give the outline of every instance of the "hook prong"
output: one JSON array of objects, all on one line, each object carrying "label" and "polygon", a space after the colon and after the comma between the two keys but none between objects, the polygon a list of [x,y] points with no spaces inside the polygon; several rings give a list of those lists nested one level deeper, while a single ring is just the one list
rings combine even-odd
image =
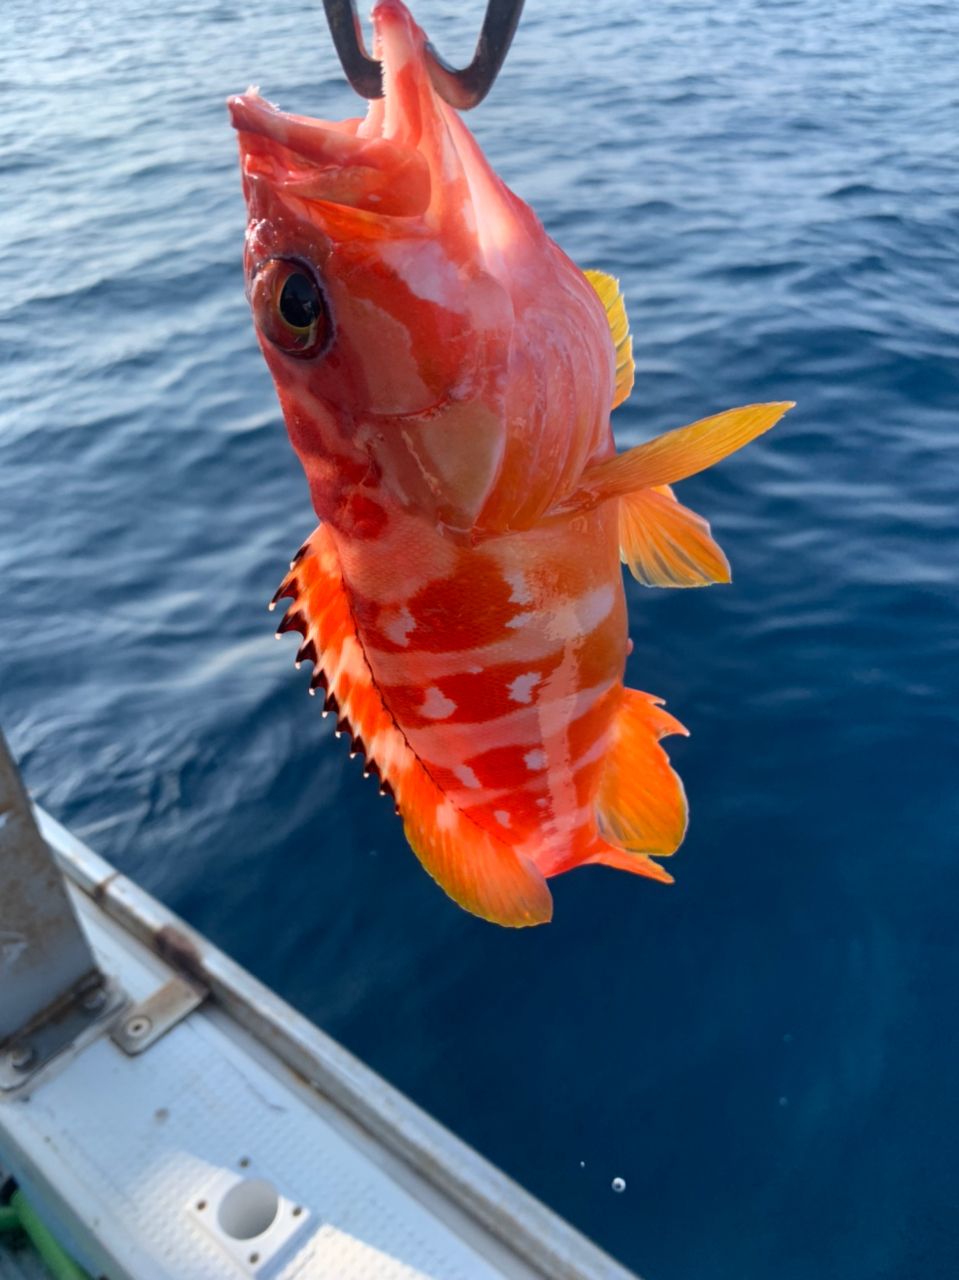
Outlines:
[{"label": "hook prong", "polygon": [[[471,62],[464,68],[456,69],[446,62],[430,42],[426,47],[428,71],[435,89],[442,98],[458,110],[467,110],[479,104],[489,92],[502,66],[511,44],[522,12],[524,0],[489,0],[480,35]],[[369,99],[382,97],[383,92],[381,64],[367,53],[354,0],[322,0],[334,45],[348,82],[359,95]]]}]

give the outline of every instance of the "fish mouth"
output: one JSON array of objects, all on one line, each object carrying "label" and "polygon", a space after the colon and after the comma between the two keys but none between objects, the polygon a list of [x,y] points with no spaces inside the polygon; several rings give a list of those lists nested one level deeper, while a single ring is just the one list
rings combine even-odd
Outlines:
[{"label": "fish mouth", "polygon": [[[432,233],[444,238],[448,247],[464,261],[473,260],[508,287],[518,258],[531,246],[534,252],[541,232],[538,221],[494,173],[456,111],[437,94],[429,73],[425,36],[400,0],[378,0],[373,10],[374,54],[383,69],[383,97],[371,100],[365,118],[333,122],[283,112],[253,89],[227,100],[233,125],[238,130],[245,191],[251,223],[277,221],[290,216],[338,239],[346,235]],[[394,227],[383,223],[386,218],[409,219]]]},{"label": "fish mouth", "polygon": [[399,0],[379,0],[373,9],[374,51],[382,62],[384,97],[371,101],[366,118],[334,122],[286,113],[262,97],[255,88],[227,100],[232,123],[239,133],[244,172],[248,178],[266,178],[279,193],[348,207],[382,215],[415,216],[426,212],[432,197],[431,167],[421,145],[424,124],[443,108],[434,100],[425,65],[425,37]]},{"label": "fish mouth", "polygon": [[231,122],[239,134],[244,176],[248,179],[265,179],[278,194],[313,201],[331,203],[386,216],[415,216],[424,213],[430,203],[431,183],[429,164],[417,149],[381,136],[362,136],[363,121],[331,122],[285,113],[253,89],[228,99]]}]

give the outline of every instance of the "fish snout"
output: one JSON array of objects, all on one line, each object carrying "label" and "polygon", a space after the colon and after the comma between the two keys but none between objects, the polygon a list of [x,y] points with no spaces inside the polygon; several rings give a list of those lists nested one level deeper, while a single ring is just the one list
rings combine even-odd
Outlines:
[{"label": "fish snout", "polygon": [[416,149],[381,137],[363,137],[358,132],[359,120],[337,124],[284,113],[254,90],[227,99],[232,123],[239,133],[244,175],[249,178],[265,178],[276,193],[309,201],[326,202],[386,216],[415,216],[424,213],[430,203],[431,177],[428,162]]}]

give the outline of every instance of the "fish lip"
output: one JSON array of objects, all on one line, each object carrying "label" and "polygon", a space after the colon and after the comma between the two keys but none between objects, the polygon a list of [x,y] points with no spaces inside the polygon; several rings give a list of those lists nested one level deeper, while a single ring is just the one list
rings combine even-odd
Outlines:
[{"label": "fish lip", "polygon": [[226,101],[232,127],[239,132],[255,133],[276,140],[276,130],[267,127],[266,120],[283,114],[278,107],[260,95],[258,86],[251,86],[242,94],[234,94],[229,96]]},{"label": "fish lip", "polygon": [[[323,140],[332,133],[347,134],[345,122],[321,120],[282,111],[279,107],[262,96],[257,86],[251,86],[245,93],[228,97],[227,104],[232,126],[240,133],[253,134],[280,145],[304,159],[323,162],[325,158],[322,149]],[[316,153],[312,152],[309,144],[311,132],[316,140]]]},{"label": "fish lip", "polygon": [[253,89],[227,99],[232,124],[239,134],[242,169],[245,177],[253,181],[264,178],[277,197],[334,204],[381,216],[419,216],[427,210],[431,196],[431,173],[428,159],[416,147],[384,137],[379,130],[363,131],[361,120],[353,118],[337,122],[285,113]]}]

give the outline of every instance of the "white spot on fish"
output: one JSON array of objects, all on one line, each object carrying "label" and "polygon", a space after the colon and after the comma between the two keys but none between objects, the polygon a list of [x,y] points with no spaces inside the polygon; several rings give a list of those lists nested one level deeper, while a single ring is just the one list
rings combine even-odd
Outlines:
[{"label": "white spot on fish", "polygon": [[532,594],[523,573],[519,571],[503,573],[503,577],[505,581],[511,588],[510,602],[524,605],[532,602]]},{"label": "white spot on fish", "polygon": [[514,702],[527,704],[532,701],[532,691],[541,678],[538,672],[523,674],[517,677],[506,687],[510,698]]},{"label": "white spot on fish", "polygon": [[505,624],[508,629],[518,630],[524,629],[535,615],[531,612],[523,611]]},{"label": "white spot on fish", "polygon": [[407,608],[403,608],[399,611],[383,625],[382,630],[392,642],[398,645],[404,645],[408,643],[409,633],[415,628],[415,621]]},{"label": "white spot on fish", "polygon": [[377,250],[382,260],[407,286],[414,295],[453,310],[458,310],[463,288],[458,269],[450,260],[439,243],[434,240],[426,240],[416,243],[409,240],[379,243]]},{"label": "white spot on fish", "polygon": [[421,715],[429,719],[445,719],[457,710],[457,703],[445,696],[436,686],[429,686],[425,692],[425,697],[419,709]]},{"label": "white spot on fish", "polygon": [[531,772],[535,772],[544,769],[547,763],[545,752],[540,749],[535,749],[526,753],[524,757],[524,763],[527,769]]},{"label": "white spot on fish", "polygon": [[507,811],[499,810],[494,811],[494,816],[497,822],[502,826],[509,829],[511,822],[510,815]]},{"label": "white spot on fish", "polygon": [[580,624],[584,632],[591,631],[608,616],[615,603],[615,594],[612,585],[606,584],[591,591],[581,598],[577,611]]},{"label": "white spot on fish", "polygon": [[461,764],[454,767],[452,771],[459,781],[466,787],[477,789],[481,787],[481,782],[475,772],[470,766]]}]

